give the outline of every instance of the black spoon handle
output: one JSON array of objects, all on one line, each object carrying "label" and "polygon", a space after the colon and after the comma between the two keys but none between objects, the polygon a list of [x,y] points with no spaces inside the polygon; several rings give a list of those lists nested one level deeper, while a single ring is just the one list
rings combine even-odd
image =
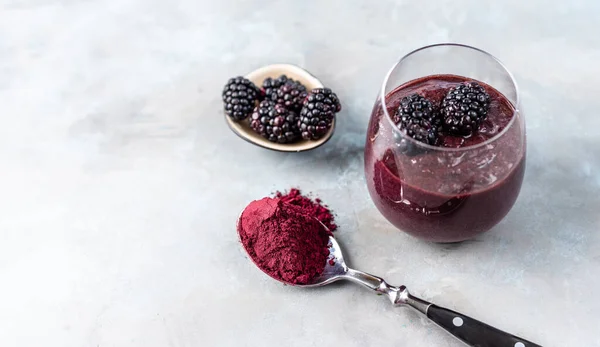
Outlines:
[{"label": "black spoon handle", "polygon": [[437,306],[429,302],[412,295],[405,286],[396,287],[390,285],[381,278],[364,272],[348,268],[346,268],[344,274],[340,278],[346,279],[363,285],[373,290],[379,294],[387,296],[395,306],[409,306],[425,315],[432,321],[463,342],[472,347],[543,347],[539,345],[502,331],[484,323],[457,312]]},{"label": "black spoon handle", "polygon": [[426,314],[428,318],[462,341],[470,346],[479,347],[542,347],[539,345],[531,342],[524,339],[510,334],[467,316],[457,312],[431,304],[427,309]]}]

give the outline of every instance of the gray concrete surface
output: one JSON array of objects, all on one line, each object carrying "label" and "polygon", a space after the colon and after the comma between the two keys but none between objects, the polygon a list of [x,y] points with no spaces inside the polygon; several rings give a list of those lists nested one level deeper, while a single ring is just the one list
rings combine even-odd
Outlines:
[{"label": "gray concrete surface", "polygon": [[[337,212],[338,236],[355,267],[383,276],[392,284],[406,284],[417,294],[548,346],[600,346],[600,248],[600,38],[600,3],[596,1],[314,1],[2,0],[0,12],[0,346],[40,346],[77,347],[140,346],[461,346],[437,327],[410,311],[393,308],[384,300],[354,285],[341,285],[314,291],[280,286],[259,272],[245,257],[238,244],[234,227],[237,215],[249,201],[292,186],[316,193]],[[419,241],[395,230],[376,210],[367,193],[361,162],[368,115],[386,71],[400,56],[422,45],[446,41],[459,42],[480,47],[499,57],[511,69],[520,84],[528,131],[528,162],[524,186],[514,210],[493,231],[460,245],[435,245]],[[249,145],[230,132],[222,118],[220,91],[227,78],[273,62],[289,62],[303,66],[339,93],[344,105],[334,138],[323,148],[303,154],[278,154]]]}]

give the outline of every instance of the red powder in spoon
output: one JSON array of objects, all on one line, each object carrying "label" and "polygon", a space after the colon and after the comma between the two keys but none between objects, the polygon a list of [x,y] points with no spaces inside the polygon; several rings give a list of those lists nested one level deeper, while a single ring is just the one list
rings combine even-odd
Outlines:
[{"label": "red powder in spoon", "polygon": [[[326,264],[329,253],[327,245],[330,233],[314,216],[306,211],[312,211],[312,208],[297,206],[288,202],[284,195],[279,194],[279,198],[265,198],[250,203],[243,212],[238,222],[238,231],[242,244],[254,262],[259,268],[272,277],[289,284],[308,284],[322,273]],[[296,196],[293,201],[297,202],[301,200]]]},{"label": "red powder in spoon", "polygon": [[331,211],[324,205],[320,199],[311,200],[311,199],[302,195],[300,189],[292,188],[288,193],[284,194],[280,192],[276,192],[276,197],[281,199],[284,202],[300,207],[304,213],[314,217],[320,221],[332,232],[336,230],[337,226],[334,221],[334,217]]}]

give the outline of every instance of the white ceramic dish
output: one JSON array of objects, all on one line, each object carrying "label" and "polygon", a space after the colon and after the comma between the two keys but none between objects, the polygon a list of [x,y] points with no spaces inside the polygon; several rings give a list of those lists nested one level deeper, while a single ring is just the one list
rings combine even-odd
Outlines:
[{"label": "white ceramic dish", "polygon": [[[310,150],[319,147],[328,141],[334,133],[335,125],[335,118],[331,127],[325,136],[318,140],[301,140],[297,142],[288,144],[282,144],[269,141],[253,131],[249,125],[248,119],[237,122],[225,115],[226,122],[234,133],[243,139],[251,143],[261,147],[277,151],[288,152],[298,152]],[[275,64],[262,67],[247,74],[245,77],[260,87],[265,79],[269,77],[276,78],[283,74],[287,75],[288,77],[298,81],[305,85],[309,91],[315,88],[323,88],[323,84],[315,77],[305,70],[297,66],[289,64]]]}]

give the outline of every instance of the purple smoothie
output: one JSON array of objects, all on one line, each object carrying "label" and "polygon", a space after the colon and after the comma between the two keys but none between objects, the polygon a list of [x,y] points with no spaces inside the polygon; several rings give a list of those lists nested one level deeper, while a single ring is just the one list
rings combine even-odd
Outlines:
[{"label": "purple smoothie", "polygon": [[[417,154],[408,154],[399,143],[399,138],[393,124],[384,113],[380,101],[374,108],[368,130],[365,151],[365,171],[370,194],[374,202],[383,215],[398,228],[418,238],[436,242],[456,242],[465,240],[490,229],[506,216],[518,196],[523,179],[525,166],[525,133],[515,115],[515,108],[507,98],[494,88],[484,83],[476,81],[485,88],[491,99],[488,114],[476,133],[467,138],[441,134],[439,147],[458,149],[445,151],[424,149]],[[474,80],[452,75],[434,75],[411,81],[395,89],[385,96],[389,114],[394,114],[402,98],[416,92],[427,98],[435,105],[439,105],[448,90],[462,82]]]}]

